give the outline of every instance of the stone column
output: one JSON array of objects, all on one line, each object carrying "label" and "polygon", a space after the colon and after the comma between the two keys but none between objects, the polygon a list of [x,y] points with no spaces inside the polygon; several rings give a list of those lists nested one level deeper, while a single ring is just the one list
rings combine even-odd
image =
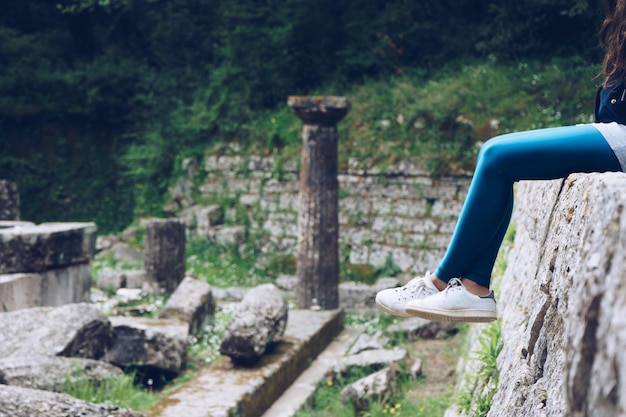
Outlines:
[{"label": "stone column", "polygon": [[339,266],[338,241],[339,233],[338,210],[338,184],[337,173],[338,169],[337,146],[338,138],[336,124],[350,111],[350,102],[344,97],[293,97],[288,97],[288,104],[304,123],[303,132],[302,162],[300,176],[297,264],[298,283],[296,290],[296,303],[301,308],[315,308],[334,309],[339,307],[338,285],[339,281]]},{"label": "stone column", "polygon": [[177,220],[173,220],[153,219],[148,222],[146,226],[144,246],[144,266],[146,271],[147,279],[151,286],[170,293],[176,289],[179,283],[183,280],[185,272],[185,245],[186,241],[184,224]]},{"label": "stone column", "polygon": [[20,219],[19,200],[19,194],[17,184],[4,180],[0,180],[0,221],[16,221]]}]

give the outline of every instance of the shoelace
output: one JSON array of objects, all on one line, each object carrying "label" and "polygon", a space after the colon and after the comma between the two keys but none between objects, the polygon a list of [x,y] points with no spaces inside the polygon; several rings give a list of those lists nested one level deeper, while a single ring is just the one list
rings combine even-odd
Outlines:
[{"label": "shoelace", "polygon": [[418,277],[411,280],[406,286],[402,288],[403,293],[407,291],[410,293],[417,292],[419,296],[419,294],[426,289],[426,284],[425,280],[431,275],[429,271],[422,277]]},{"label": "shoelace", "polygon": [[453,291],[457,291],[463,289],[464,287],[460,279],[458,278],[452,278],[448,283],[447,287],[445,288],[444,292]]}]

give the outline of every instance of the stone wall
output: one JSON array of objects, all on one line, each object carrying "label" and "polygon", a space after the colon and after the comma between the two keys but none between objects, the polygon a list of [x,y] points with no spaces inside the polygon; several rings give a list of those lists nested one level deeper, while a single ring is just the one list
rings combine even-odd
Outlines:
[{"label": "stone wall", "polygon": [[516,197],[516,216],[517,230],[514,245],[509,256],[507,269],[500,283],[499,309],[502,322],[503,349],[498,359],[500,371],[499,389],[495,396],[489,417],[525,416],[608,417],[626,416],[626,289],[626,218],[623,214],[626,207],[626,175],[618,173],[572,175],[565,180],[520,183]]},{"label": "stone wall", "polygon": [[[340,257],[349,259],[351,263],[380,266],[390,257],[404,271],[421,274],[436,267],[447,246],[468,188],[471,176],[446,177],[436,180],[429,177],[426,167],[419,161],[406,161],[392,166],[368,168],[349,160],[345,167],[339,168]],[[235,156],[208,156],[200,167],[192,161],[185,161],[185,167],[192,176],[202,168],[206,175],[200,185],[196,186],[190,179],[181,180],[172,191],[172,201],[184,208],[181,214],[193,233],[204,233],[199,226],[203,221],[198,215],[204,207],[189,207],[192,195],[197,192],[207,201],[212,202],[234,198],[249,209],[250,213],[262,213],[261,220],[252,222],[252,228],[263,228],[269,235],[269,244],[294,253],[298,237],[297,216],[298,211],[299,169],[295,163],[278,163],[271,157],[254,157],[246,159]]]}]

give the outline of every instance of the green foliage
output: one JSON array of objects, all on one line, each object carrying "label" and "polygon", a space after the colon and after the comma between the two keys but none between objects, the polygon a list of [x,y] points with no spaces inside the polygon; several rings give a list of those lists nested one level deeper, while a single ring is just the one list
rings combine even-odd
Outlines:
[{"label": "green foliage", "polygon": [[492,401],[494,396],[497,391],[499,382],[499,371],[497,361],[498,356],[502,350],[503,344],[501,333],[501,324],[499,320],[484,328],[478,339],[479,344],[479,348],[475,351],[472,359],[477,361],[478,367],[473,375],[467,375],[463,385],[463,389],[457,397],[457,405],[460,411],[464,414],[473,417],[484,417],[488,412],[491,407]]},{"label": "green foliage", "polygon": [[147,389],[142,386],[134,384],[135,375],[132,373],[106,379],[99,381],[90,381],[82,370],[75,370],[66,376],[63,392],[78,399],[93,403],[103,403],[122,408],[128,408],[139,411],[144,411],[151,407],[157,401],[158,397]]},{"label": "green foliage", "polygon": [[[219,287],[241,286],[250,287],[270,282],[276,277],[288,260],[282,253],[262,253],[252,243],[244,245],[222,245],[202,239],[196,239],[188,240],[186,252],[187,256],[186,265],[186,270],[195,277],[205,280],[210,284]],[[254,243],[254,238],[249,240]]]},{"label": "green foliage", "polygon": [[[599,1],[533,0],[523,4],[494,1],[443,0],[377,2],[373,0],[305,2],[296,0],[262,2],[246,0],[71,0],[19,2],[0,0],[0,65],[0,177],[16,181],[21,190],[25,218],[37,221],[96,220],[102,233],[123,230],[136,216],[161,215],[175,162],[186,156],[203,157],[207,145],[218,150],[230,141],[244,146],[240,149],[294,158],[299,146],[300,123],[284,105],[287,95],[319,93],[350,96],[354,107],[342,126],[341,160],[354,156],[370,162],[390,162],[404,155],[419,155],[426,159],[434,176],[470,168],[475,152],[473,144],[489,135],[488,119],[498,119],[501,131],[581,121],[570,113],[591,108],[593,93],[589,87],[589,61],[599,62],[596,32],[599,21]],[[561,65],[558,71],[547,69],[555,57],[582,57]],[[511,68],[511,59],[527,64]],[[460,67],[454,63],[481,62]]]},{"label": "green foliage", "polygon": [[187,361],[186,368],[193,370],[201,367],[216,360],[220,355],[219,350],[224,333],[230,321],[233,307],[224,307],[216,310],[212,323],[208,324],[199,336],[190,336],[189,343],[187,350]]}]

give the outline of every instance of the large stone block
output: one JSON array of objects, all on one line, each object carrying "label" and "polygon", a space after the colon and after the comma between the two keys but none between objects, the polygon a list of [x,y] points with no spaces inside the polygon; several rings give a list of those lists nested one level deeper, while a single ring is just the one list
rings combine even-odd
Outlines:
[{"label": "large stone block", "polygon": [[113,330],[109,322],[97,306],[84,303],[67,305],[59,307],[44,307],[23,309],[10,312],[0,313],[0,334],[2,338],[0,345],[0,358],[15,356],[61,356],[97,359],[101,357],[113,341]]},{"label": "large stone block", "polygon": [[48,270],[41,273],[41,306],[60,306],[66,304],[77,303],[89,301],[91,282],[91,269],[89,264],[81,264],[60,268]]},{"label": "large stone block", "polygon": [[37,307],[41,305],[41,274],[35,273],[19,273],[15,274],[0,275],[0,311],[5,312],[25,308]]},{"label": "large stone block", "polygon": [[0,311],[11,311],[19,309],[46,306],[58,306],[75,303],[85,302],[89,300],[91,280],[91,269],[89,264],[80,264],[60,268],[52,269],[37,273],[21,273],[0,275]]},{"label": "large stone block", "polygon": [[213,316],[215,309],[215,304],[210,286],[206,282],[187,276],[183,280],[168,300],[162,311],[159,315],[159,319],[177,319],[185,323],[189,326],[189,333],[195,335],[201,333],[206,322]]},{"label": "large stone block", "polygon": [[247,365],[258,361],[266,351],[268,347],[280,340],[285,330],[288,316],[288,305],[279,289],[272,284],[265,284],[248,291],[234,313],[222,339],[219,352],[228,356],[236,363]]},{"label": "large stone block", "polygon": [[46,223],[40,225],[4,228],[0,228],[0,274],[7,274],[23,272],[39,272],[75,264],[88,263],[92,258],[95,251],[96,233],[97,229],[95,223]]},{"label": "large stone block", "polygon": [[166,292],[172,293],[184,278],[185,268],[185,244],[186,240],[184,224],[180,221],[176,220],[154,219],[147,222],[146,227],[144,249],[144,265],[148,280],[151,285],[157,287]]},{"label": "large stone block", "polygon": [[102,360],[123,368],[130,367],[135,367],[147,372],[155,371],[171,376],[178,374],[183,364],[186,352],[188,333],[188,325],[178,320],[153,319],[140,317],[111,317],[110,320],[115,332],[116,341]]}]

